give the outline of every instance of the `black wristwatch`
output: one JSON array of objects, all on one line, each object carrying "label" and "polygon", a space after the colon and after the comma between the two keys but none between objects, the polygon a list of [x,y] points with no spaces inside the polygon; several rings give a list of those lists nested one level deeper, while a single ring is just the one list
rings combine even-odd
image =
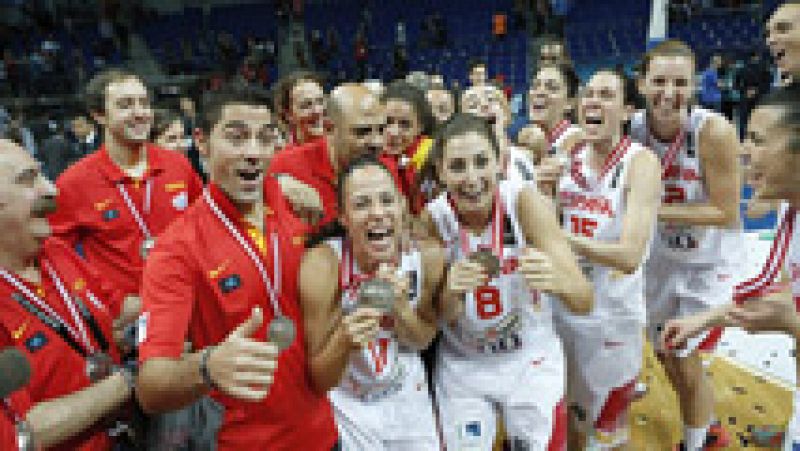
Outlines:
[{"label": "black wristwatch", "polygon": [[201,359],[199,368],[200,374],[203,380],[207,387],[214,389],[218,388],[217,387],[210,374],[208,367],[208,361],[210,354],[216,347],[214,346],[210,346],[205,348],[201,352]]}]

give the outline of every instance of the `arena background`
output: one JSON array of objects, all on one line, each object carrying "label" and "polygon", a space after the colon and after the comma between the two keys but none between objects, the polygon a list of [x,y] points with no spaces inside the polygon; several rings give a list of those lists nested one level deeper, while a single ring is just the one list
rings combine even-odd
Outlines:
[{"label": "arena background", "polygon": [[[581,79],[600,66],[620,66],[631,78],[636,76],[637,62],[649,45],[669,37],[687,41],[698,54],[698,70],[703,71],[714,54],[723,58],[718,73],[722,88],[721,111],[740,126],[748,111],[747,91],[766,92],[777,78],[764,44],[763,25],[766,17],[780,2],[776,0],[299,0],[246,1],[236,0],[0,0],[0,132],[19,134],[27,149],[44,163],[47,174],[54,178],[62,168],[52,155],[65,147],[89,142],[92,127],[82,104],[81,88],[92,74],[106,67],[123,65],[141,73],[156,94],[157,105],[178,110],[185,123],[187,146],[194,114],[192,99],[234,77],[268,87],[282,75],[301,68],[317,70],[325,76],[329,87],[346,80],[390,80],[406,77],[414,83],[428,84],[430,75],[441,75],[446,86],[456,92],[467,83],[468,64],[475,60],[486,61],[490,78],[502,85],[510,99],[514,118],[511,135],[526,122],[525,95],[528,77],[536,67],[540,45],[551,36],[562,37]],[[735,329],[726,332],[717,351],[707,359],[716,389],[718,418],[732,433],[732,449],[768,445],[791,411],[791,387],[794,383],[793,342],[779,335],[749,336]],[[650,353],[646,355],[640,388],[644,396],[635,404],[632,426],[635,449],[664,450],[679,437],[679,420],[673,393],[663,384],[665,376]],[[748,244],[728,250],[732,278],[750,275],[768,249],[775,213],[759,218],[743,217]],[[750,196],[749,187],[744,187],[744,200]]]}]

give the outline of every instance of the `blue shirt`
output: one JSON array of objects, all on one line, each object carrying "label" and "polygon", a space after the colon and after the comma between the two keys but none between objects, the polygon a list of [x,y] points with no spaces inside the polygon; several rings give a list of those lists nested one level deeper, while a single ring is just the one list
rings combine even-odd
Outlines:
[{"label": "blue shirt", "polygon": [[701,78],[700,101],[705,104],[719,103],[721,100],[721,93],[718,86],[718,79],[717,70],[713,68],[707,68],[702,74]]}]

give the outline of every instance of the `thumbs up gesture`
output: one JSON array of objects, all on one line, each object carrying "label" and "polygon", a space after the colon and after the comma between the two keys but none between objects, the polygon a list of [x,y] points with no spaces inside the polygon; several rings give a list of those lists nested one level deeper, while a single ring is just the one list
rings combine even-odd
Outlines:
[{"label": "thumbs up gesture", "polygon": [[254,307],[250,316],[233,331],[228,336],[225,340],[212,350],[208,356],[207,366],[210,377],[216,386],[225,393],[236,398],[249,401],[259,401],[266,397],[273,380],[273,376],[277,367],[278,349],[273,343],[258,341],[251,338],[257,330],[261,328],[264,320],[261,308]]}]

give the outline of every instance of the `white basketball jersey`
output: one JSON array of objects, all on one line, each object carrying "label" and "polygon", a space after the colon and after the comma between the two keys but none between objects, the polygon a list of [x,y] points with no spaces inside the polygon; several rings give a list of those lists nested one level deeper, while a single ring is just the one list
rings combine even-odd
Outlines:
[{"label": "white basketball jersey", "polygon": [[451,263],[467,257],[471,253],[479,249],[491,250],[500,260],[501,272],[485,285],[466,295],[464,314],[452,325],[443,325],[444,344],[458,354],[466,356],[505,354],[521,349],[547,345],[546,337],[554,336],[550,298],[528,288],[522,276],[515,272],[520,251],[525,248],[526,242],[518,222],[516,208],[519,191],[528,184],[507,180],[500,182],[495,202],[493,220],[480,236],[475,236],[461,228],[456,214],[449,200],[447,193],[443,193],[426,206],[444,243]]},{"label": "white basketball jersey", "polygon": [[[624,137],[608,156],[600,173],[591,170],[588,159],[591,153],[588,145],[583,146],[574,154],[570,173],[561,178],[559,186],[559,198],[565,230],[575,235],[584,236],[600,241],[618,241],[622,233],[624,215],[627,207],[625,186],[632,159],[644,149],[640,144],[631,142],[630,138]],[[642,265],[634,273],[628,275],[609,267],[590,262],[581,256],[580,264],[587,278],[593,282],[595,295],[594,315],[644,319],[644,282]]]},{"label": "white basketball jersey", "polygon": [[558,156],[565,164],[569,161],[570,155],[573,149],[566,149],[567,141],[571,135],[580,131],[580,127],[573,125],[569,120],[565,119],[557,124],[546,136],[549,146],[548,151],[548,155],[554,156]]},{"label": "white basketball jersey", "polygon": [[[372,400],[397,391],[402,387],[403,378],[407,375],[407,368],[404,368],[404,354],[409,354],[418,359],[417,353],[405,348],[397,341],[391,318],[384,318],[375,340],[360,351],[352,353],[343,379],[338,388],[349,392],[356,397],[366,400]],[[361,282],[371,278],[360,272],[347,243],[343,244],[341,239],[332,239],[325,242],[338,254],[340,262],[340,284],[342,309],[345,313],[357,307],[357,293]],[[416,307],[422,290],[422,265],[419,250],[402,255],[398,271],[409,278],[409,302],[412,307]]]},{"label": "white basketball jersey", "polygon": [[535,168],[526,151],[516,146],[509,145],[507,152],[507,161],[503,178],[514,181],[535,183]]},{"label": "white basketball jersey", "polygon": [[[716,113],[695,106],[690,112],[686,128],[680,132],[673,142],[661,142],[651,135],[645,110],[640,110],[631,118],[631,139],[649,147],[661,159],[663,187],[662,203],[705,203],[709,199],[707,187],[704,181],[698,146],[700,133],[706,120]],[[718,264],[723,262],[722,242],[724,230],[711,226],[688,226],[659,222],[652,250],[652,258],[665,257],[681,263],[702,264]]]}]

